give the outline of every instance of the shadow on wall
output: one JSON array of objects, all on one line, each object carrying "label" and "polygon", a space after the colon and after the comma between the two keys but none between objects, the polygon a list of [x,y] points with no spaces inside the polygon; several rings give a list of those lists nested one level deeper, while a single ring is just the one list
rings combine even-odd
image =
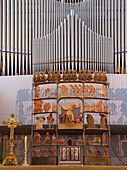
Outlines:
[{"label": "shadow on wall", "polygon": [[32,90],[30,89],[21,89],[17,91],[16,100],[16,107],[17,119],[23,122],[23,124],[31,124],[31,119],[28,118],[31,116],[32,108]]}]

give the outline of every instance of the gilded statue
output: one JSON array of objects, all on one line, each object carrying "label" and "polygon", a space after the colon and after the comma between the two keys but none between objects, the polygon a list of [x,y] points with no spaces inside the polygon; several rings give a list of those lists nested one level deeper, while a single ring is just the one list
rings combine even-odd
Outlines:
[{"label": "gilded statue", "polygon": [[38,85],[35,89],[35,98],[40,98],[40,89]]},{"label": "gilded statue", "polygon": [[34,113],[42,112],[43,109],[42,108],[43,101],[39,100],[35,100],[34,103]]},{"label": "gilded statue", "polygon": [[43,122],[44,124],[45,118],[46,120],[45,116],[41,117],[36,117],[37,122],[36,126],[36,130],[43,130],[44,129],[42,125]]},{"label": "gilded statue", "polygon": [[107,114],[98,114],[101,116],[100,125],[101,129],[107,129]]},{"label": "gilded statue", "polygon": [[46,88],[43,93],[43,97],[44,95],[45,99],[50,92],[52,90],[50,88]]},{"label": "gilded statue", "polygon": [[94,119],[92,115],[91,114],[87,114],[86,120],[87,118],[87,124],[89,129],[97,129],[96,125],[94,125]]},{"label": "gilded statue", "polygon": [[101,94],[104,99],[106,96],[106,92],[107,88],[103,85],[102,86],[100,89],[98,89],[100,96]]}]

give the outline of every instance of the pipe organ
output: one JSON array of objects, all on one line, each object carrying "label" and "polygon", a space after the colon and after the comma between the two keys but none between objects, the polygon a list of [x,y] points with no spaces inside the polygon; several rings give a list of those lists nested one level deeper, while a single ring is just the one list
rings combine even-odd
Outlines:
[{"label": "pipe organ", "polygon": [[[109,73],[113,73],[113,44],[112,37],[104,35],[104,25],[102,26],[101,33],[97,32],[96,27],[96,18],[95,11],[98,7],[93,0],[89,0],[81,2],[69,2],[59,1],[53,0],[55,1],[44,0],[44,4],[46,11],[43,12],[43,17],[44,21],[43,25],[44,31],[41,37],[33,39],[33,72],[39,71],[59,70],[79,70],[83,69],[96,71],[97,70],[101,70],[106,71]],[[104,13],[104,9],[100,9],[102,14],[101,17],[103,17]],[[52,6],[52,10],[48,8]],[[106,25],[106,20],[105,23]],[[106,28],[105,31],[106,33]],[[49,2],[49,6],[48,5]]]},{"label": "pipe organ", "polygon": [[[108,72],[119,73],[127,73],[127,0],[0,0],[0,63],[1,67],[0,71],[0,75],[20,75],[31,74],[37,70],[44,69],[48,70],[53,69],[67,69],[71,68],[77,69],[84,68],[96,70],[97,69],[107,70]],[[109,53],[112,51],[111,56]],[[32,69],[32,63],[33,65],[33,72]]]}]

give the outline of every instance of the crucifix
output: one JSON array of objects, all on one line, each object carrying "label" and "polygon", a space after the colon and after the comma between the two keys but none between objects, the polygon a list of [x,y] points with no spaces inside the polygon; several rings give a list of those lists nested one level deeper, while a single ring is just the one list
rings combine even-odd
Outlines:
[{"label": "crucifix", "polygon": [[9,164],[14,165],[18,165],[17,160],[13,152],[13,148],[14,144],[13,146],[14,138],[14,129],[19,125],[20,127],[23,123],[21,121],[17,122],[17,120],[13,118],[15,118],[15,115],[12,113],[10,116],[11,119],[8,119],[7,123],[6,121],[3,121],[2,123],[4,127],[6,124],[9,129],[10,127],[10,133],[9,146],[10,148],[9,153],[4,160],[2,165],[6,165]]}]

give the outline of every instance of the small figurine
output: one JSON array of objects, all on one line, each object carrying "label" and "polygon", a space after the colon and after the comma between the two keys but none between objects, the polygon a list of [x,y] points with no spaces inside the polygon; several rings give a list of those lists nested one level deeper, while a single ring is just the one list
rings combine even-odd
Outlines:
[{"label": "small figurine", "polygon": [[108,150],[109,149],[105,149],[104,152],[103,158],[104,157],[109,157]]},{"label": "small figurine", "polygon": [[89,112],[89,105],[87,104],[85,104],[85,112]]},{"label": "small figurine", "polygon": [[91,112],[95,112],[95,104],[91,104]]},{"label": "small figurine", "polygon": [[86,139],[86,145],[89,145],[89,138],[87,134]]},{"label": "small figurine", "polygon": [[46,103],[44,106],[45,113],[46,112],[48,112],[51,107],[50,103]]},{"label": "small figurine", "polygon": [[47,157],[46,153],[47,149],[40,149],[40,153],[41,152],[43,153],[39,156],[42,157]]},{"label": "small figurine", "polygon": [[108,112],[107,109],[107,105],[104,105],[103,108],[103,112]]},{"label": "small figurine", "polygon": [[84,145],[84,141],[83,141],[81,136],[79,136],[79,138],[77,142],[77,145]]},{"label": "small figurine", "polygon": [[52,112],[56,112],[56,109],[57,107],[55,103],[52,107]]},{"label": "small figurine", "polygon": [[43,101],[39,100],[35,100],[34,103],[35,107],[34,108],[34,113],[42,112],[42,107]]},{"label": "small figurine", "polygon": [[52,136],[52,145],[55,145],[56,143],[56,137],[54,133]]},{"label": "small figurine", "polygon": [[97,157],[101,157],[102,155],[101,154],[101,150],[99,148],[97,151]]},{"label": "small figurine", "polygon": [[95,137],[93,143],[93,145],[101,145],[101,141],[100,137]]},{"label": "small figurine", "polygon": [[44,129],[42,125],[42,122],[43,124],[45,120],[45,116],[41,117],[36,117],[37,122],[36,126],[36,130],[43,130]]},{"label": "small figurine", "polygon": [[67,145],[71,146],[72,144],[73,146],[73,141],[70,137],[67,141]]},{"label": "small figurine", "polygon": [[98,114],[101,116],[100,125],[101,129],[108,129],[106,128],[107,124],[107,114]]},{"label": "small figurine", "polygon": [[35,132],[35,145],[40,145],[40,141],[41,135],[37,132]]},{"label": "small figurine", "polygon": [[102,100],[101,100],[97,103],[96,108],[97,106],[97,112],[102,112]]},{"label": "small figurine", "polygon": [[106,139],[106,133],[103,133],[102,137],[103,139],[103,145],[106,146],[107,146]]},{"label": "small figurine", "polygon": [[95,157],[95,155],[93,153],[93,149],[90,149],[88,150],[89,154],[88,156],[91,157]]},{"label": "small figurine", "polygon": [[44,143],[41,144],[45,145],[49,145],[50,143],[50,139],[49,132],[47,132],[44,140]]},{"label": "small figurine", "polygon": [[64,145],[64,138],[61,136],[59,140],[58,145]]},{"label": "small figurine", "polygon": [[35,98],[40,98],[40,93],[39,95],[40,89],[38,85],[35,89]]},{"label": "small figurine", "polygon": [[53,121],[54,123],[54,118],[52,117],[52,113],[50,113],[50,114],[47,118],[47,122],[49,126],[50,129],[51,127],[50,122],[52,125],[52,130],[54,128]]},{"label": "small figurine", "polygon": [[43,93],[43,97],[44,95],[45,99],[50,92],[52,90],[50,88],[46,88]]},{"label": "small figurine", "polygon": [[86,120],[87,118],[87,124],[89,129],[97,129],[96,125],[94,125],[94,119],[92,115],[91,114],[87,114]]},{"label": "small figurine", "polygon": [[38,149],[33,149],[33,151],[31,151],[35,154],[31,157],[39,157],[38,153],[39,153],[40,150]]},{"label": "small figurine", "polygon": [[54,150],[56,149],[52,148],[48,150],[50,153],[49,157],[55,157],[54,152],[56,151]]},{"label": "small figurine", "polygon": [[99,94],[103,96],[101,97],[104,98],[106,97],[106,91],[107,89],[103,84],[102,87],[96,91],[100,91]]}]

